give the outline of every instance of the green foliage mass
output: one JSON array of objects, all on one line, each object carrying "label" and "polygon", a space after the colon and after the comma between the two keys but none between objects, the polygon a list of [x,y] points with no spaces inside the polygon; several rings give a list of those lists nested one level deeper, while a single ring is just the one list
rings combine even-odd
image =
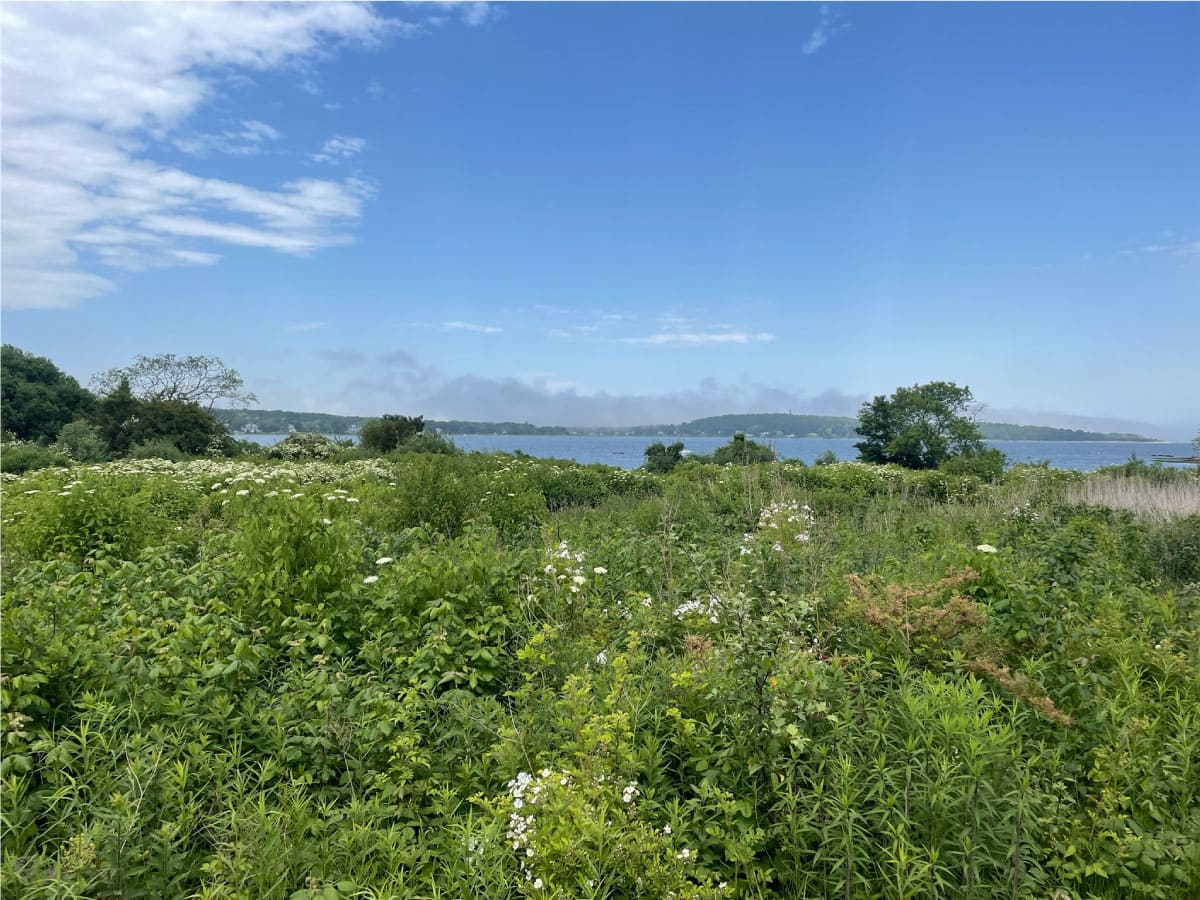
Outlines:
[{"label": "green foliage mass", "polygon": [[32,354],[5,343],[0,350],[0,423],[4,430],[23,440],[48,443],[54,440],[63,426],[89,412],[96,399],[73,378],[64,374],[49,359]]},{"label": "green foliage mass", "polygon": [[665,445],[659,440],[646,447],[644,453],[645,461],[644,468],[649,471],[657,473],[667,473],[674,469],[683,459],[684,442],[675,442],[669,445]]},{"label": "green foliage mass", "polygon": [[60,431],[54,445],[56,449],[66,454],[74,461],[84,463],[102,462],[108,458],[108,449],[98,427],[84,419],[68,422]]},{"label": "green foliage mass", "polygon": [[933,382],[897,389],[890,397],[878,396],[863,405],[859,415],[858,431],[865,439],[855,445],[864,461],[875,463],[894,463],[913,469],[932,469],[955,456],[977,456],[985,450],[979,430],[972,418],[973,399],[969,388],[946,382]]},{"label": "green foliage mass", "polygon": [[[490,454],[407,454],[379,459],[128,460],[3,477],[0,693],[0,891],[5,897],[182,898],[890,898],[1186,900],[1200,895],[1200,516],[1081,504],[1096,477],[1020,464],[992,480],[972,473],[849,462],[677,466],[667,475]],[[1200,495],[1196,474],[1120,473],[1127,486]]]},{"label": "green foliage mass", "polygon": [[363,424],[360,433],[360,445],[368,452],[378,454],[386,454],[396,449],[409,439],[423,432],[424,422],[422,416],[410,417],[385,413],[381,418],[369,420]]},{"label": "green foliage mass", "polygon": [[138,454],[144,456],[148,448],[165,453],[171,458],[208,454],[229,455],[233,450],[233,444],[226,431],[210,411],[193,402],[160,399],[140,400],[134,397],[127,381],[121,381],[114,390],[97,403],[92,419],[110,454],[114,456],[130,455],[134,448],[140,448]]},{"label": "green foliage mass", "polygon": [[740,465],[748,465],[753,463],[768,462],[775,460],[775,452],[769,447],[747,439],[744,433],[735,433],[729,443],[716,449],[711,456],[704,459],[719,465],[733,464]]},{"label": "green foliage mass", "polygon": [[317,460],[325,460],[335,456],[342,450],[349,448],[350,444],[335,441],[317,433],[294,433],[288,435],[285,439],[267,448],[263,454],[268,458],[294,461]]}]

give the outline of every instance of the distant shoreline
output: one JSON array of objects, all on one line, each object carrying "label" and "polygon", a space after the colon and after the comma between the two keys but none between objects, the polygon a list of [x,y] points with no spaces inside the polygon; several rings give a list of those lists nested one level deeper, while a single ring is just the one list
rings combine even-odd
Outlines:
[{"label": "distant shoreline", "polygon": [[[425,420],[425,428],[449,435],[538,436],[636,436],[650,438],[728,438],[739,431],[754,439],[859,439],[857,418],[784,413],[760,413],[713,416],[684,422],[623,426],[548,426],[514,421]],[[254,434],[286,434],[294,431],[353,436],[370,417],[276,410],[218,409],[213,412],[234,436]],[[1170,443],[1161,439],[1130,433],[1088,431],[1050,426],[979,422],[978,427],[984,440],[1003,441]]]},{"label": "distant shoreline", "polygon": [[[614,431],[603,432],[583,431],[567,431],[551,433],[534,433],[487,431],[455,432],[439,431],[449,437],[565,437],[584,438],[641,437],[653,442],[654,440],[699,438],[708,439],[731,439],[734,433],[724,434],[665,434],[645,435],[634,432]],[[991,444],[1020,443],[1062,443],[1164,445],[1185,443],[1152,438],[1139,437],[1124,439],[1097,438],[1093,439],[1027,438],[984,438],[985,442]],[[787,440],[808,440],[817,441],[840,440],[858,440],[857,436],[841,438],[831,438],[791,435],[748,435],[758,441]],[[292,434],[306,433],[305,432],[248,432],[230,433],[233,438],[285,438]],[[357,441],[357,433],[318,432],[331,439]]]}]

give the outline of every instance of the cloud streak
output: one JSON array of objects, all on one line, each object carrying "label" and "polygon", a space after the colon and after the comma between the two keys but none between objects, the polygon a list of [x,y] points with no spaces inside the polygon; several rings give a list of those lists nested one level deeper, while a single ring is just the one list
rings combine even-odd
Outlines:
[{"label": "cloud streak", "polygon": [[833,36],[849,27],[840,17],[830,4],[822,4],[819,8],[819,18],[818,23],[802,46],[801,51],[805,56],[814,54],[824,47]]},{"label": "cloud streak", "polygon": [[326,141],[319,152],[312,155],[311,159],[316,162],[333,163],[346,160],[355,157],[365,149],[366,142],[363,138],[335,135]]},{"label": "cloud streak", "polygon": [[740,345],[776,341],[775,335],[763,332],[753,333],[742,331],[718,331],[714,332],[663,332],[641,337],[622,338],[622,343],[659,346],[709,346],[727,344]]},{"label": "cloud streak", "polygon": [[499,327],[461,321],[450,321],[441,323],[441,327],[445,330],[470,332],[484,334],[493,334],[500,333],[504,330]]},{"label": "cloud streak", "polygon": [[259,154],[265,150],[269,141],[277,141],[282,136],[279,131],[269,124],[256,120],[243,120],[237,130],[226,130],[216,134],[204,134],[173,138],[172,143],[183,152],[198,156],[205,156],[216,153],[238,156],[251,156]]}]

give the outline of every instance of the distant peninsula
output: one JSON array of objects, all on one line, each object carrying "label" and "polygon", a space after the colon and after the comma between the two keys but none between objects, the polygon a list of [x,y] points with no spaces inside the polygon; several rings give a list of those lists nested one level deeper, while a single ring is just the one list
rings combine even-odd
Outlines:
[{"label": "distant peninsula", "polygon": [[[778,438],[786,437],[840,439],[856,439],[857,418],[849,417],[762,413],[712,416],[681,423],[617,427],[538,426],[529,423],[456,420],[426,420],[427,427],[449,435],[482,434],[513,435],[637,435],[649,437],[728,437],[739,431],[755,437]],[[350,436],[356,434],[369,417],[277,410],[215,409],[216,417],[234,434],[308,432]],[[978,427],[986,440],[1154,442],[1158,439],[1137,434],[1096,432],[1043,426],[980,422]]]}]

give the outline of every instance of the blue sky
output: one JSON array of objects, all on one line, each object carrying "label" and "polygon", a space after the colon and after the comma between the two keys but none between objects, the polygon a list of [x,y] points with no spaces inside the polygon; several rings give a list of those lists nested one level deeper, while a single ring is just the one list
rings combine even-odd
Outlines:
[{"label": "blue sky", "polygon": [[987,418],[1074,425],[1102,420],[1153,424],[1162,436],[1190,437],[1200,423],[1200,62],[1200,6],[1193,4],[388,4],[92,5],[7,3],[3,9],[3,340],[49,357],[81,380],[142,353],[214,354],[241,372],[263,407],[581,424],[631,424],[737,411],[853,413],[867,397],[934,378],[970,385]]}]

